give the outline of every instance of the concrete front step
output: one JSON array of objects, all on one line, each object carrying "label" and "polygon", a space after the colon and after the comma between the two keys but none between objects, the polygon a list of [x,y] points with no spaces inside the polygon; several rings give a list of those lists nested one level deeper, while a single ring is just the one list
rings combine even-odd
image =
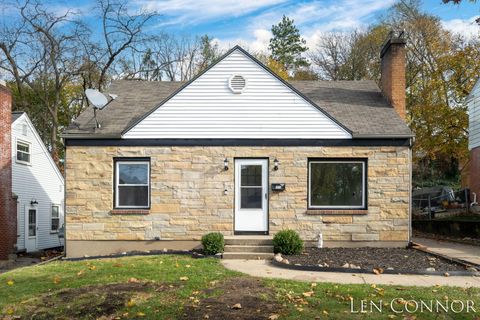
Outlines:
[{"label": "concrete front step", "polygon": [[273,253],[273,246],[269,245],[226,245],[225,248],[225,252],[238,252],[257,253]]},{"label": "concrete front step", "polygon": [[239,246],[241,245],[246,246],[271,246],[273,242],[272,241],[272,237],[270,236],[227,236],[229,237],[225,237],[225,245],[232,245]]},{"label": "concrete front step", "polygon": [[224,252],[223,255],[223,259],[236,259],[257,260],[267,260],[272,259],[274,255],[273,253],[257,252]]}]

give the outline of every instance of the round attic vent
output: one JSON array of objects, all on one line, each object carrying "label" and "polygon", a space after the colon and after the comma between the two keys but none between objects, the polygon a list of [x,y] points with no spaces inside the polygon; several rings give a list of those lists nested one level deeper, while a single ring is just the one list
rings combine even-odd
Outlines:
[{"label": "round attic vent", "polygon": [[234,93],[242,93],[246,86],[246,79],[241,75],[233,75],[229,80],[229,86],[230,90]]}]

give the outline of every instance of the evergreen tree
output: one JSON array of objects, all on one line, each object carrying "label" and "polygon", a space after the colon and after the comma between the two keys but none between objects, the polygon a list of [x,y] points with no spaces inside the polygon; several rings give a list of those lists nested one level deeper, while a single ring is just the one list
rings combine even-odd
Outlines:
[{"label": "evergreen tree", "polygon": [[198,72],[202,71],[212,64],[214,62],[221,56],[221,52],[219,48],[217,43],[212,44],[212,38],[207,35],[205,35],[200,38],[200,60],[198,64]]},{"label": "evergreen tree", "polygon": [[294,24],[294,20],[289,18],[284,15],[281,21],[277,25],[273,25],[271,29],[273,36],[270,40],[269,48],[272,54],[272,58],[284,66],[285,69],[289,70],[296,69],[303,66],[308,66],[308,63],[305,58],[300,55],[309,49],[306,46],[306,41],[301,37],[298,29]]}]

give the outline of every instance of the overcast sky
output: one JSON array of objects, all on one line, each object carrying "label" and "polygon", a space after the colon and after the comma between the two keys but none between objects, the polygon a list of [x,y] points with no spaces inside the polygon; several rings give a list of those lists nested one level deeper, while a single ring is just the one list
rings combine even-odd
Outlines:
[{"label": "overcast sky", "polygon": [[[165,0],[161,1],[147,0],[130,0],[129,4],[132,10],[155,10],[161,15],[149,28],[148,32],[156,32],[165,31],[178,34],[193,35],[200,35],[207,34],[218,40],[221,46],[225,48],[240,44],[253,51],[264,50],[268,47],[271,25],[277,23],[284,14],[294,19],[308,45],[312,47],[322,32],[339,31],[365,27],[381,18],[395,2],[394,0],[320,0],[316,1],[272,0]],[[479,36],[480,27],[474,23],[475,18],[480,16],[480,0],[475,3],[464,0],[461,5],[443,4],[441,0],[426,0],[421,4],[424,10],[439,17],[447,29],[464,34],[468,37]],[[58,0],[46,0],[50,7],[59,12],[63,12],[68,9],[72,9],[85,16],[86,20],[95,27],[99,20],[91,15],[94,0],[78,0],[74,1]],[[9,16],[7,9],[3,9],[3,17]]]}]

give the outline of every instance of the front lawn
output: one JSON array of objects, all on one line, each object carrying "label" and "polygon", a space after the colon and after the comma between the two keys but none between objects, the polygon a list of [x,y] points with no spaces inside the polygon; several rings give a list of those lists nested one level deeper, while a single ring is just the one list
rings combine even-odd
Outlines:
[{"label": "front lawn", "polygon": [[[91,260],[75,262],[58,262],[14,270],[0,275],[0,317],[12,318],[16,317],[40,319],[180,319],[313,319],[317,318],[370,319],[403,319],[408,313],[394,313],[390,308],[391,300],[396,310],[413,309],[415,304],[411,300],[467,301],[471,300],[480,312],[480,289],[467,289],[444,287],[425,288],[388,286],[319,284],[291,281],[253,278],[225,269],[217,259],[193,259],[187,256],[163,255],[144,257],[127,257],[115,259]],[[463,314],[416,312],[416,319],[474,319],[479,313]],[[351,313],[351,306],[353,300],[353,312],[359,311],[361,299],[374,302],[377,307],[382,306],[382,313],[373,308],[373,312],[361,313]]]}]

